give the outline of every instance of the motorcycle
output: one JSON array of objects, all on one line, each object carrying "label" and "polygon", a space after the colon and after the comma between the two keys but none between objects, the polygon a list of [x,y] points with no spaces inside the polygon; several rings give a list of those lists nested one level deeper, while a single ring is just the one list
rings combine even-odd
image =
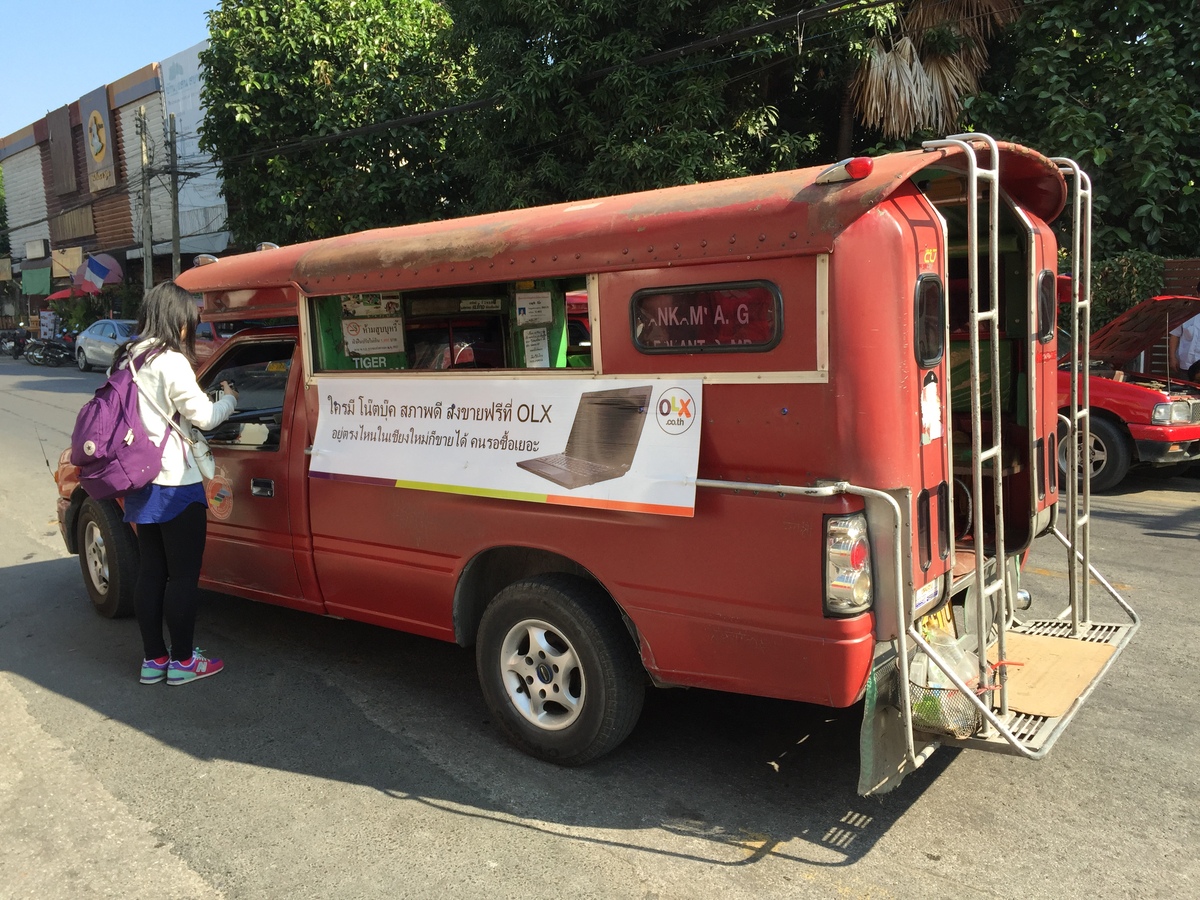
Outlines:
[{"label": "motorcycle", "polygon": [[25,346],[24,355],[27,361],[35,365],[45,365],[51,367],[56,367],[73,360],[73,354],[71,348],[62,341],[56,339],[30,340]]},{"label": "motorcycle", "polygon": [[0,340],[0,353],[8,355],[15,359],[20,358],[23,354],[30,333],[22,328],[17,330],[6,332]]}]

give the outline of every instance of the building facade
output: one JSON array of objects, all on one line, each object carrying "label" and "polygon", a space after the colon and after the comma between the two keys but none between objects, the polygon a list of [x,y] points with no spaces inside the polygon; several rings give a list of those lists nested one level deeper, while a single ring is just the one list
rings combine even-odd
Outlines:
[{"label": "building facade", "polygon": [[[174,263],[186,268],[197,253],[219,253],[227,247],[226,210],[214,161],[199,150],[202,73],[198,57],[207,45],[206,41],[157,63],[152,63],[55,110],[43,118],[0,140],[0,166],[3,172],[11,259],[0,263],[0,321],[35,316],[49,294],[72,287],[89,258],[103,258],[106,283],[144,284],[144,247],[151,246],[153,283],[171,276]],[[178,219],[178,262],[173,237]]]}]

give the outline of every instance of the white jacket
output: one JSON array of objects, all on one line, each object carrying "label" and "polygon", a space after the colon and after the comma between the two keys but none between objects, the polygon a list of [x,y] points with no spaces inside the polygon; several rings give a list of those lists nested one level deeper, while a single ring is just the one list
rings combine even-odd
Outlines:
[{"label": "white jacket", "polygon": [[[166,349],[137,369],[137,380],[140,391],[139,412],[148,436],[156,445],[161,443],[163,464],[161,472],[154,480],[155,484],[171,486],[199,483],[202,477],[195,463],[190,447],[147,400],[146,395],[152,397],[162,411],[171,416],[179,412],[181,428],[187,433],[189,423],[199,430],[210,430],[228,419],[235,409],[236,397],[225,394],[214,404],[199,386],[191,365],[184,354]],[[150,344],[143,340],[130,348],[130,357],[136,359]]]}]

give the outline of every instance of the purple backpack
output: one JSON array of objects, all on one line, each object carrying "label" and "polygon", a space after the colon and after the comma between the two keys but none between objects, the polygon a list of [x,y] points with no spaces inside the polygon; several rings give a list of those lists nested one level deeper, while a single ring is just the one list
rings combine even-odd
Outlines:
[{"label": "purple backpack", "polygon": [[[117,369],[81,409],[77,417],[71,440],[71,462],[78,467],[80,483],[90,497],[103,500],[119,497],[145,487],[161,472],[163,451],[149,439],[139,414],[139,392],[131,370],[132,363],[124,368]],[[145,353],[135,363],[139,366],[145,361]]]}]

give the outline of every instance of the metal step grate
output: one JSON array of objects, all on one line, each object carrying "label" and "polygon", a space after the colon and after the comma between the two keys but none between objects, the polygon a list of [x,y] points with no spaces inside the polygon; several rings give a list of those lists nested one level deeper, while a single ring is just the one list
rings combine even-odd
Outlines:
[{"label": "metal step grate", "polygon": [[1035,620],[1017,624],[1011,630],[1018,633],[1078,640],[1088,642],[1118,645],[1125,633],[1129,631],[1130,626],[1106,623],[1090,623],[1084,632],[1077,636],[1071,635],[1071,622],[1057,620]]},{"label": "metal step grate", "polygon": [[[1084,690],[1064,716],[1050,717],[1013,712],[1004,720],[1004,724],[1020,744],[1020,748],[1014,746],[1003,736],[997,733],[972,735],[964,738],[938,737],[942,744],[1014,755],[1039,754],[1050,747],[1065,728],[1090,692],[1103,676],[1106,665],[1090,685]],[[1059,620],[1033,620],[1014,624],[1012,632],[1088,642],[1110,644],[1118,648],[1115,658],[1137,629],[1135,624],[1090,623],[1080,635],[1072,637],[1070,623]]]}]

